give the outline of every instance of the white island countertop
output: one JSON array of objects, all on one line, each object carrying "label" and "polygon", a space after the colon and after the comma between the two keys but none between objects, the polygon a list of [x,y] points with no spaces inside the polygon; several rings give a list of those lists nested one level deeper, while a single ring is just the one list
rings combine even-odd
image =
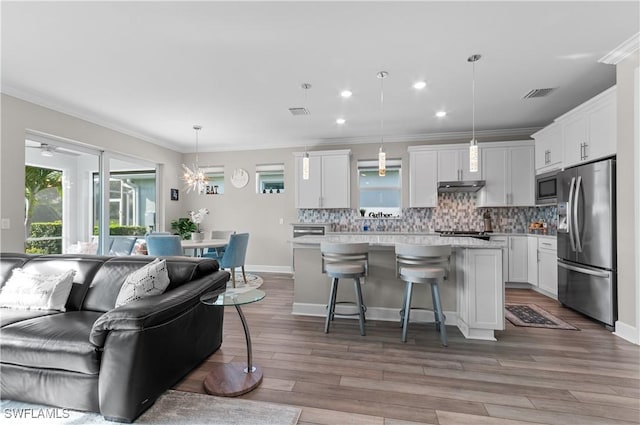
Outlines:
[{"label": "white island countertop", "polygon": [[418,234],[414,235],[402,234],[382,234],[342,233],[331,233],[323,236],[308,235],[288,240],[289,242],[299,247],[303,245],[318,246],[321,242],[344,243],[349,243],[368,242],[371,246],[391,247],[399,243],[430,245],[450,245],[454,248],[475,248],[479,249],[496,248],[505,248],[504,242],[494,241],[488,241],[471,237],[443,237],[436,235],[432,235]]}]

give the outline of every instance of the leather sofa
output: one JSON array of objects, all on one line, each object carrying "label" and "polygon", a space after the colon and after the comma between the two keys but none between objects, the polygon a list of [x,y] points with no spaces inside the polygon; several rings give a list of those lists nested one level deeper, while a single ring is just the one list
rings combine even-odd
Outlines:
[{"label": "leather sofa", "polygon": [[64,312],[0,308],[0,368],[1,398],[85,411],[100,412],[108,421],[131,422],[153,404],[156,399],[219,348],[222,342],[223,308],[207,306],[198,301],[202,294],[226,286],[230,273],[220,270],[216,260],[181,257],[166,257],[170,284],[164,293],[139,300],[114,308],[120,288],[129,273],[152,261],[155,257],[142,256],[114,257],[90,255],[35,255],[19,254],[0,254],[0,286],[11,276],[11,270],[17,267],[43,274],[75,269],[74,283]]}]

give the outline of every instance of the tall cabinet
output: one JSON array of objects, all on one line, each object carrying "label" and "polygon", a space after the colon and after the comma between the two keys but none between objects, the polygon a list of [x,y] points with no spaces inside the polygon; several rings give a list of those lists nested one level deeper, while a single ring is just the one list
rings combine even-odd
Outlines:
[{"label": "tall cabinet", "polygon": [[302,173],[302,164],[305,153],[294,153],[295,159],[295,202],[296,208],[306,208],[310,209],[323,208],[350,208],[350,150],[335,150],[333,151],[317,151],[309,152],[309,179],[304,179]]},{"label": "tall cabinet", "polygon": [[438,152],[434,150],[425,150],[418,147],[409,147],[409,206],[413,208],[423,207],[424,208],[436,207],[438,198],[437,192],[438,178]]}]

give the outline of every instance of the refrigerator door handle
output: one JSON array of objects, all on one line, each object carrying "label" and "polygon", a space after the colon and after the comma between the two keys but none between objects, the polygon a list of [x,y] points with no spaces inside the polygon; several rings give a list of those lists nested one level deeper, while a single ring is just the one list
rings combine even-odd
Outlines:
[{"label": "refrigerator door handle", "polygon": [[573,207],[574,231],[575,243],[577,252],[582,252],[582,247],[580,235],[579,218],[578,214],[580,195],[580,191],[582,176],[578,176],[576,181],[575,200]]},{"label": "refrigerator door handle", "polygon": [[599,271],[571,265],[558,261],[558,266],[569,270],[602,278],[609,278],[611,273]]},{"label": "refrigerator door handle", "polygon": [[570,185],[570,189],[567,210],[567,224],[569,237],[572,251],[576,251],[576,246],[574,241],[573,228],[573,212],[574,197],[575,177],[572,177]]}]

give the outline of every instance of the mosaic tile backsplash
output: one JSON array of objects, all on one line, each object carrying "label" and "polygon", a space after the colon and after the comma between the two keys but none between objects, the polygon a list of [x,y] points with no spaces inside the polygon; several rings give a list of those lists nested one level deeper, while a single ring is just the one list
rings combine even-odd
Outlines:
[{"label": "mosaic tile backsplash", "polygon": [[484,225],[483,215],[487,211],[491,216],[493,232],[502,233],[528,233],[529,223],[536,221],[544,221],[548,223],[549,233],[554,233],[557,225],[557,206],[533,207],[476,208],[476,193],[440,193],[437,208],[407,208],[402,210],[402,218],[374,219],[360,217],[359,210],[345,209],[298,209],[298,222],[303,223],[333,223],[333,231],[346,232],[356,232],[363,231],[366,225],[368,230],[382,232],[432,232],[444,230],[483,231]]}]

